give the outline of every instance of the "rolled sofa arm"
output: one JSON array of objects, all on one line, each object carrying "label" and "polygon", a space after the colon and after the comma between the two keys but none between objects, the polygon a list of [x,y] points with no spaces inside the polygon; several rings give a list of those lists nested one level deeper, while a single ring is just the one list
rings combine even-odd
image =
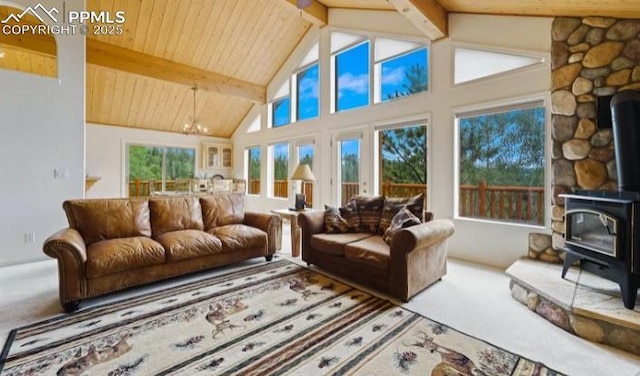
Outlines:
[{"label": "rolled sofa arm", "polygon": [[314,211],[310,212],[304,212],[299,214],[297,218],[298,224],[300,228],[302,241],[302,254],[303,260],[305,255],[305,249],[308,249],[312,235],[317,234],[324,232],[324,211]]},{"label": "rolled sofa arm", "polygon": [[246,212],[244,222],[245,225],[257,228],[267,233],[268,241],[268,248],[267,250],[269,255],[276,253],[276,251],[280,249],[282,232],[281,230],[282,226],[282,220],[279,215],[264,213],[250,212]]},{"label": "rolled sofa arm", "polygon": [[431,245],[444,240],[454,234],[454,224],[448,220],[434,220],[400,230],[391,238],[391,253],[402,252],[410,252],[415,249],[427,248]]},{"label": "rolled sofa arm", "polygon": [[314,234],[322,233],[324,229],[324,211],[314,211],[312,212],[304,213],[300,213],[298,217],[298,223],[304,233],[305,231],[310,236]]},{"label": "rolled sofa arm", "polygon": [[46,239],[43,245],[43,252],[49,256],[58,260],[58,264],[60,296],[60,300],[63,305],[69,302],[77,301],[85,297],[86,293],[86,281],[85,266],[87,258],[86,247],[84,240],[78,231],[72,228],[67,228],[57,232]]},{"label": "rolled sofa arm", "polygon": [[452,222],[447,220],[434,220],[400,230],[392,237],[390,251],[390,282],[389,289],[392,295],[406,301],[416,294],[444,276],[447,271],[447,240],[454,232],[454,226]]}]

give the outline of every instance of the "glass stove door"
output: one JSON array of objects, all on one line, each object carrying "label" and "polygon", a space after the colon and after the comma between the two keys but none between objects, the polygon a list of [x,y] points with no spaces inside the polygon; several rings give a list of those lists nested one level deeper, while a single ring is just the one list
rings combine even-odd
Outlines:
[{"label": "glass stove door", "polygon": [[566,216],[567,220],[566,239],[568,243],[597,252],[611,256],[617,257],[618,222],[617,218],[602,212],[586,210],[581,210],[567,211]]}]

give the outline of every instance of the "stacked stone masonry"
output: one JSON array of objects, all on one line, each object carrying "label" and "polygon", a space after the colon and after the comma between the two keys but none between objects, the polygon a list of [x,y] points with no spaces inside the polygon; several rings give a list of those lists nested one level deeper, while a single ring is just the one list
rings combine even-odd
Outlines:
[{"label": "stacked stone masonry", "polygon": [[608,345],[635,354],[640,355],[640,330],[635,329],[574,313],[571,308],[563,307],[542,296],[535,291],[524,286],[513,280],[510,283],[511,294],[513,298],[526,306],[530,309],[550,322],[568,332],[591,341]]},{"label": "stacked stone masonry", "polygon": [[576,18],[561,17],[555,19],[552,26],[551,68],[552,72],[551,102],[552,172],[552,224],[551,247],[540,249],[541,240],[536,238],[545,234],[531,234],[529,246],[529,257],[552,262],[561,262],[560,250],[564,247],[563,231],[564,202],[559,195],[577,189],[614,190],[618,187],[612,133],[610,129],[599,129],[597,125],[596,100],[598,96],[611,95],[624,90],[640,90],[640,20],[596,17]]}]

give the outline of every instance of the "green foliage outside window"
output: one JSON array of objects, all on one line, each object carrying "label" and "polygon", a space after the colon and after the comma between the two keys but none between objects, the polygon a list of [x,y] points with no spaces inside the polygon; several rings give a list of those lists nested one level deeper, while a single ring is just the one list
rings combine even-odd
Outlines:
[{"label": "green foliage outside window", "polygon": [[260,149],[256,147],[257,148],[249,148],[249,179],[254,180],[260,180]]},{"label": "green foliage outside window", "polygon": [[195,171],[195,149],[179,148],[155,147],[146,146],[130,145],[129,148],[128,164],[129,168],[129,180],[133,181],[137,179],[142,180],[158,180],[162,179],[163,165],[166,175],[166,179],[171,180],[178,178],[193,178]]},{"label": "green foliage outside window", "polygon": [[283,156],[279,156],[275,158],[274,163],[274,171],[275,169],[274,178],[276,180],[288,180],[288,157]]},{"label": "green foliage outside window", "polygon": [[538,107],[530,109],[517,109],[506,112],[477,116],[461,118],[459,122],[460,128],[460,185],[468,184],[477,185],[483,180],[491,185],[506,186],[523,186],[544,187],[544,107]]},{"label": "green foliage outside window", "polygon": [[427,168],[426,127],[420,125],[382,131],[380,133],[380,140],[382,147],[382,178],[383,182],[418,184],[426,185],[427,181]]}]

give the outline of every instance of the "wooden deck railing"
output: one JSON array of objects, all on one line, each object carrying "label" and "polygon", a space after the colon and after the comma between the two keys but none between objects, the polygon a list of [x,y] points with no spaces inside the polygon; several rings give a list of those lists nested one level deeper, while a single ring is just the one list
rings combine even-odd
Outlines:
[{"label": "wooden deck railing", "polygon": [[[141,180],[137,179],[129,182],[129,197],[142,197],[151,196],[151,192],[157,192],[162,191],[162,180]],[[165,191],[174,192],[172,191],[189,192],[190,184],[190,179],[178,179],[174,180],[169,180],[165,181]]]},{"label": "wooden deck railing", "polygon": [[252,194],[256,195],[260,194],[260,180],[252,179],[249,180],[248,190],[248,194]]},{"label": "wooden deck railing", "polygon": [[[274,197],[288,198],[288,181],[284,180],[276,180],[274,183]],[[313,205],[313,183],[307,181],[304,185],[306,203],[309,207]]]},{"label": "wooden deck railing", "polygon": [[359,194],[359,183],[355,182],[350,182],[352,183],[342,183],[341,194],[341,204],[345,206],[349,199],[350,198]]},{"label": "wooden deck railing", "polygon": [[275,180],[274,183],[274,189],[273,193],[274,197],[287,198],[288,196],[288,181],[286,180]]},{"label": "wooden deck railing", "polygon": [[464,185],[460,186],[459,215],[465,217],[500,220],[504,220],[512,222],[541,225],[544,224],[544,187],[504,186],[488,186],[485,181],[481,181],[478,186]]},{"label": "wooden deck railing", "polygon": [[[464,217],[542,225],[544,221],[544,187],[502,186],[490,186],[482,180],[479,185],[460,185],[459,204],[459,216]],[[425,198],[428,190],[427,185],[419,184],[392,183],[388,181],[381,186],[382,194],[387,197],[410,197],[425,192]],[[129,184],[129,196],[149,196],[150,192],[162,190],[162,181],[154,181],[155,186],[150,190],[150,182],[137,180]],[[349,198],[359,193],[359,183],[343,183],[341,193],[342,205],[346,204]],[[287,198],[289,185],[287,180],[279,180],[274,182],[274,197]],[[165,191],[188,190],[188,186],[183,187],[180,180],[165,182]],[[249,180],[248,194],[260,194],[260,180]],[[313,204],[313,183],[305,183],[305,193],[308,206]]]}]

